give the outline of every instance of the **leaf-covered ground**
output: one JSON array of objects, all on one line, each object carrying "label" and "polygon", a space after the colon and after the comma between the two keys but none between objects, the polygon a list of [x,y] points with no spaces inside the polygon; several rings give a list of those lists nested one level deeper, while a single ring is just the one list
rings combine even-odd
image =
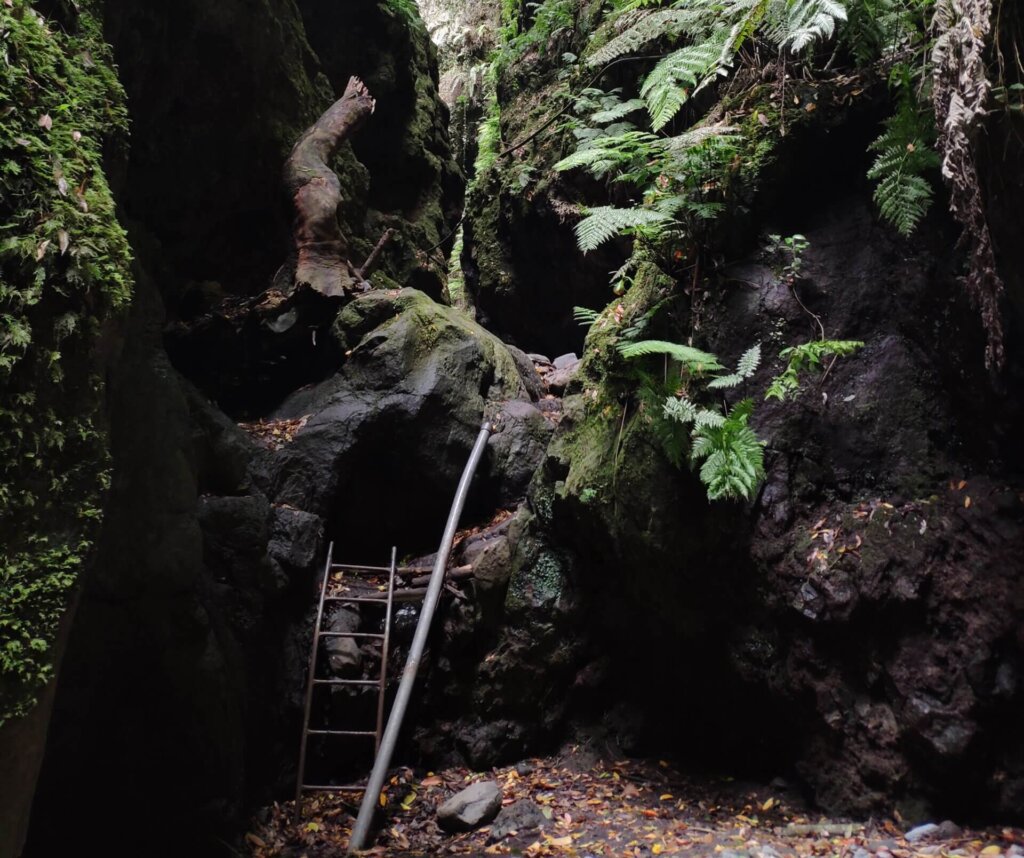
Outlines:
[{"label": "leaf-covered ground", "polygon": [[[810,812],[782,782],[763,787],[722,779],[711,783],[682,776],[662,761],[603,760],[576,746],[557,757],[533,760],[481,774],[458,768],[418,776],[406,768],[393,775],[382,801],[382,827],[375,845],[364,854],[385,856],[460,855],[502,855],[639,858],[655,855],[696,855],[723,858],[787,858],[801,856],[849,856],[853,858],[914,858],[918,856],[1008,858],[1024,857],[1024,831],[1017,829],[962,830],[947,822],[939,833],[909,843],[899,819],[860,823],[825,818]],[[353,795],[321,794],[305,798],[301,824],[294,825],[292,802],[263,809],[245,839],[251,856],[258,858],[340,855],[346,848],[356,808]],[[503,787],[505,807],[526,799],[538,805],[547,821],[542,827],[513,833],[494,843],[491,825],[465,834],[445,834],[435,822],[435,809],[448,797],[474,781],[493,778]]]}]

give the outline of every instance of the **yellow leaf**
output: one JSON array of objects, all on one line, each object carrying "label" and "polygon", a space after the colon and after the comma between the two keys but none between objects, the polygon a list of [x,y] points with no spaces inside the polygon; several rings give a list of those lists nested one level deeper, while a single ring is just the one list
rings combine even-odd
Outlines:
[{"label": "yellow leaf", "polygon": [[387,794],[384,792],[382,792],[379,797],[379,802],[380,806],[385,807],[387,804]]},{"label": "yellow leaf", "polygon": [[309,832],[317,832],[321,829],[317,822],[309,822],[306,826],[306,830]]},{"label": "yellow leaf", "polygon": [[972,501],[970,497],[971,496],[966,496],[964,502],[964,507],[966,508],[970,508]]},{"label": "yellow leaf", "polygon": [[548,841],[549,845],[560,848],[568,847],[572,845],[572,839],[570,835],[567,835],[559,838],[549,838]]},{"label": "yellow leaf", "polygon": [[661,843],[656,843],[652,845],[651,850],[654,855],[659,855],[664,851],[664,847]]},{"label": "yellow leaf", "polygon": [[967,483],[965,480],[961,480],[957,485],[957,490],[962,490],[966,487]]},{"label": "yellow leaf", "polygon": [[674,795],[666,793],[659,796],[659,801],[669,801],[674,799]]},{"label": "yellow leaf", "polygon": [[997,845],[990,845],[981,850],[980,854],[985,855],[992,856],[1001,855],[1002,851],[1001,847]]},{"label": "yellow leaf", "polygon": [[767,811],[771,809],[775,804],[774,798],[769,798],[763,803],[761,807],[762,811]]},{"label": "yellow leaf", "polygon": [[417,798],[417,794],[413,791],[406,796],[401,803],[401,807],[405,810],[409,810]]}]

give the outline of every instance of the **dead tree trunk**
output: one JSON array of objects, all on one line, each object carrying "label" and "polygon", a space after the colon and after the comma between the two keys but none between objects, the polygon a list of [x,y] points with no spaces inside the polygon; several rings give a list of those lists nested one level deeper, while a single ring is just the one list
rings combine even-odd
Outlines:
[{"label": "dead tree trunk", "polygon": [[296,216],[294,230],[296,257],[295,286],[305,285],[328,297],[340,297],[354,290],[363,279],[348,257],[348,246],[339,224],[338,209],[342,199],[341,183],[330,165],[340,145],[364,123],[374,111],[375,102],[360,78],[351,77],[344,93],[299,139],[286,162],[284,173],[285,185],[294,202]]}]

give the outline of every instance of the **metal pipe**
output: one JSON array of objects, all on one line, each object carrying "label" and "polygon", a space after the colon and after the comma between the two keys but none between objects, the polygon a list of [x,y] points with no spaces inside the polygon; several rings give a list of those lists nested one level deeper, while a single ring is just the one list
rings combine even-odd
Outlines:
[{"label": "metal pipe", "polygon": [[448,560],[458,523],[469,491],[470,485],[492,430],[491,422],[485,421],[482,425],[458,487],[434,565],[414,637],[396,696],[350,840],[348,851],[349,856],[362,849],[369,833],[412,691],[443,584]]}]

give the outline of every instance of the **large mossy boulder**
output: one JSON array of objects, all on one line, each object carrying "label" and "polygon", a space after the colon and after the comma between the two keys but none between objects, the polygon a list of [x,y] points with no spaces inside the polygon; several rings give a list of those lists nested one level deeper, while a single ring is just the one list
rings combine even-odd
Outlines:
[{"label": "large mossy boulder", "polygon": [[432,548],[440,535],[446,512],[472,445],[485,416],[497,424],[466,515],[483,514],[521,497],[543,454],[552,427],[531,404],[524,375],[532,370],[506,345],[454,308],[438,304],[420,291],[374,291],[348,304],[338,317],[332,332],[348,357],[333,378],[290,396],[275,416],[306,421],[291,442],[270,459],[264,479],[271,498],[327,517],[329,530],[353,551],[367,550],[383,557],[392,543],[408,550]]}]

